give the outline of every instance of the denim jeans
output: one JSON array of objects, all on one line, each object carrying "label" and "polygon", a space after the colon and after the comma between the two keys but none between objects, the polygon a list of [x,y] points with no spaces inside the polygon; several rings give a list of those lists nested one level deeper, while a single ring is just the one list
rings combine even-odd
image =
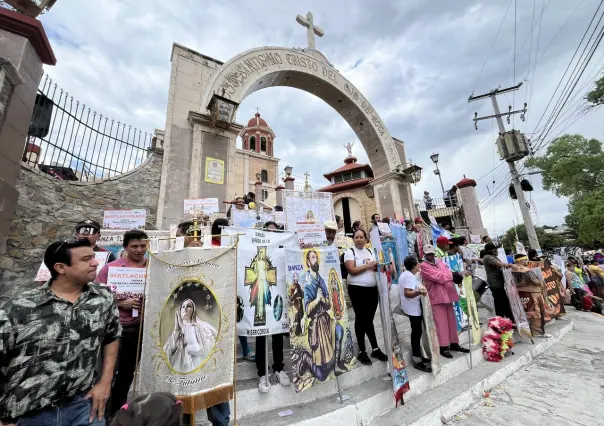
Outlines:
[{"label": "denim jeans", "polygon": [[[228,426],[230,422],[230,407],[228,402],[224,402],[210,407],[206,409],[208,419],[212,424],[212,426]],[[183,414],[183,426],[189,426],[191,419],[189,414]]]},{"label": "denim jeans", "polygon": [[92,403],[92,399],[86,400],[82,395],[77,397],[70,403],[60,407],[52,407],[39,411],[32,415],[19,418],[16,426],[104,426],[107,424],[103,418],[100,422],[96,417],[91,424],[89,420]]}]

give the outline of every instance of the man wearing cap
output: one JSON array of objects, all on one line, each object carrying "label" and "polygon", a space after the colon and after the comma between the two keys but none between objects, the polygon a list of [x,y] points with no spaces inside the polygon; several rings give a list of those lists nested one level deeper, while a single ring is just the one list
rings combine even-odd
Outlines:
[{"label": "man wearing cap", "polygon": [[435,252],[436,257],[441,258],[448,256],[449,243],[449,239],[448,238],[444,236],[439,236],[436,241],[437,245]]},{"label": "man wearing cap", "polygon": [[327,245],[330,246],[334,245],[335,238],[338,231],[338,227],[337,222],[333,221],[326,221],[325,223],[324,221],[324,226],[326,235]]},{"label": "man wearing cap", "polygon": [[97,245],[97,242],[101,235],[100,230],[101,228],[99,222],[90,219],[86,219],[76,224],[75,229],[75,234],[76,238],[84,238],[89,240],[91,244],[93,251],[98,252],[109,252],[108,257],[106,263],[112,262],[116,260],[115,254]]},{"label": "man wearing cap", "polygon": [[423,283],[427,290],[432,308],[440,349],[440,354],[446,358],[451,358],[454,356],[448,351],[456,351],[468,354],[469,350],[460,346],[457,331],[457,323],[453,307],[453,303],[459,300],[453,279],[453,275],[451,271],[444,262],[436,257],[436,249],[431,245],[426,245],[423,247],[424,257],[424,262],[422,262],[420,271]]},{"label": "man wearing cap", "polygon": [[494,243],[490,242],[484,246],[484,253],[483,262],[487,278],[487,282],[492,293],[494,301],[496,314],[497,316],[506,317],[513,321],[514,319],[509,300],[505,288],[505,282],[502,268],[510,268],[512,265],[500,261],[497,255],[498,250]]}]

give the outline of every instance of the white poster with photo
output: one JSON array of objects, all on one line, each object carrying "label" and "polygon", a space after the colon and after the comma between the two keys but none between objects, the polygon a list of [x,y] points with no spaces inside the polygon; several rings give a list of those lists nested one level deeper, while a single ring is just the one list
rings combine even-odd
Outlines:
[{"label": "white poster with photo", "polygon": [[242,235],[240,230],[225,229],[225,233],[240,232],[237,251],[237,334],[241,336],[256,336],[269,335],[289,332],[289,325],[287,317],[288,302],[286,284],[285,248],[297,247],[297,238],[293,232],[274,232],[252,229],[247,229]]},{"label": "white poster with photo", "polygon": [[219,207],[218,198],[203,198],[199,199],[184,199],[184,214],[192,214],[198,211],[202,212],[208,215],[219,213]]},{"label": "white poster with photo", "polygon": [[124,230],[141,229],[145,229],[146,213],[146,209],[131,209],[129,210],[105,210],[103,218],[103,229],[111,229]]},{"label": "white poster with photo", "polygon": [[295,226],[295,230],[297,235],[299,246],[301,249],[307,248],[318,247],[326,244],[327,242],[325,229],[323,223],[319,222],[317,223],[297,223]]},{"label": "white poster with photo", "polygon": [[[42,262],[34,280],[36,282],[44,282],[48,281],[51,277],[50,271],[46,266],[42,260]],[[105,251],[95,252],[95,259],[100,263],[97,267],[97,275],[100,270],[107,262],[108,257],[111,252]]]},{"label": "white poster with photo", "polygon": [[296,222],[321,222],[334,221],[335,217],[332,200],[332,194],[325,192],[309,192],[290,190],[284,190],[283,195],[284,211],[285,215],[286,229],[294,231]]},{"label": "white poster with photo", "polygon": [[251,228],[255,226],[256,222],[256,212],[253,210],[239,210],[235,208],[231,208],[231,215],[232,225],[244,228]]}]

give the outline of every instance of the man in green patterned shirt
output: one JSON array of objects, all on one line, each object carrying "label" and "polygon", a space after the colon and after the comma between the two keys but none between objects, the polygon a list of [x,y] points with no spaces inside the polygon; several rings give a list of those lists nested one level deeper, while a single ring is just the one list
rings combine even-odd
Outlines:
[{"label": "man in green patterned shirt", "polygon": [[[40,287],[27,291],[5,303],[0,309],[0,419],[3,424],[63,426],[105,425],[104,415],[105,403],[109,396],[121,331],[118,312],[114,297],[108,288],[92,282],[95,277],[98,263],[88,239],[71,238],[51,244],[45,252],[44,261],[51,273],[51,279]],[[103,365],[101,377],[95,377],[96,365],[103,348]]]}]

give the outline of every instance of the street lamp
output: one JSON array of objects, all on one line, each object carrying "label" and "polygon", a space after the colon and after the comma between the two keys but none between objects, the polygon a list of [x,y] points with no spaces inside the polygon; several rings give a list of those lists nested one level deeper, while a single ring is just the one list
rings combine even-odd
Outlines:
[{"label": "street lamp", "polygon": [[286,176],[286,177],[290,177],[292,173],[293,168],[289,165],[284,168],[284,169]]},{"label": "street lamp", "polygon": [[213,94],[209,104],[206,108],[210,111],[210,115],[212,126],[219,126],[227,129],[231,124],[233,122],[236,110],[239,104],[231,100],[217,94]]},{"label": "street lamp", "polygon": [[443,195],[445,194],[445,191],[444,186],[442,180],[440,171],[438,167],[439,154],[437,153],[433,153],[430,157],[431,161],[435,164],[436,168],[436,170],[434,170],[434,174],[438,176],[439,178],[440,183]]}]

